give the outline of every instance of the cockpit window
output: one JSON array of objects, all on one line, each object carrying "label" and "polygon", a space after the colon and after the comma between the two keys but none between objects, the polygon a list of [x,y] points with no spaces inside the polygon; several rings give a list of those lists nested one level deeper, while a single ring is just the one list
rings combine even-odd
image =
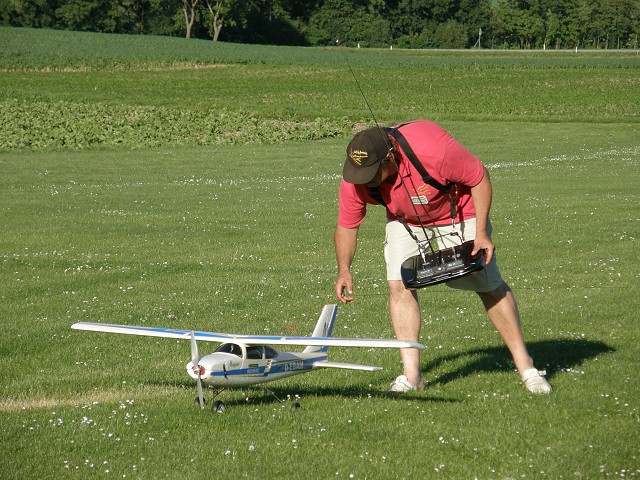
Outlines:
[{"label": "cockpit window", "polygon": [[262,359],[263,357],[263,347],[261,346],[251,346],[247,347],[247,358],[250,359]]},{"label": "cockpit window", "polygon": [[242,357],[242,350],[240,346],[236,344],[226,343],[220,346],[216,351],[216,352],[233,354],[239,357]]},{"label": "cockpit window", "polygon": [[271,359],[277,357],[278,353],[275,349],[269,346],[265,346],[265,358],[267,359]]}]

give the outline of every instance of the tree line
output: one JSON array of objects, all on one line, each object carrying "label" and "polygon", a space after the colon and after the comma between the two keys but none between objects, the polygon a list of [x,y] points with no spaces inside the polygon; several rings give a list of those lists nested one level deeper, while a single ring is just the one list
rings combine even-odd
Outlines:
[{"label": "tree line", "polygon": [[209,0],[0,0],[0,24],[6,26],[47,28],[112,33],[178,36],[230,42],[279,45],[327,46],[339,39],[343,45],[367,47],[430,48],[566,49],[581,48],[612,49],[638,48],[640,28],[640,0]]}]

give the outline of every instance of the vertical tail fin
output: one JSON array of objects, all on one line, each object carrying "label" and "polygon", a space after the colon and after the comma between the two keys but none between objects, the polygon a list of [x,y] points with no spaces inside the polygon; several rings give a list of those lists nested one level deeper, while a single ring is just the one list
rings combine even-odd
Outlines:
[{"label": "vertical tail fin", "polygon": [[[331,337],[334,323],[337,313],[337,304],[329,304],[325,305],[320,316],[312,335],[314,337]],[[329,348],[325,346],[320,347],[316,346],[309,346],[304,349],[305,353],[318,352],[324,352]]]}]

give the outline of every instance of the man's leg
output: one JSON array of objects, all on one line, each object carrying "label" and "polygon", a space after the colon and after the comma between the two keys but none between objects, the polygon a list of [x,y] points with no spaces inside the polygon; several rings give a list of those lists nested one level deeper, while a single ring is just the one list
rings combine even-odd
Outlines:
[{"label": "man's leg", "polygon": [[513,358],[515,365],[521,376],[527,370],[534,368],[533,361],[529,355],[526,347],[521,327],[519,313],[515,298],[509,286],[504,281],[498,288],[490,292],[478,292],[490,319],[502,338],[509,350]]},{"label": "man's leg", "polygon": [[[416,291],[412,290],[406,289],[402,281],[394,280],[390,280],[388,283],[390,295],[390,315],[397,340],[406,340],[419,341],[421,323],[420,310]],[[409,382],[420,390],[424,389],[424,384],[421,376],[420,365],[420,350],[412,348],[405,348],[400,350],[404,374]]]}]

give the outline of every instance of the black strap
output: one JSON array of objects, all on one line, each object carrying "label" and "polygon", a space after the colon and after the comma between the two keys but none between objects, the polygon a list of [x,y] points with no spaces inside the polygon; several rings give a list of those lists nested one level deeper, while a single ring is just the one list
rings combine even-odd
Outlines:
[{"label": "black strap", "polygon": [[423,181],[444,193],[450,193],[453,184],[451,183],[444,185],[434,179],[426,170],[413,151],[411,147],[406,139],[399,130],[400,127],[393,127],[384,129],[395,138],[407,157],[422,177]]}]

